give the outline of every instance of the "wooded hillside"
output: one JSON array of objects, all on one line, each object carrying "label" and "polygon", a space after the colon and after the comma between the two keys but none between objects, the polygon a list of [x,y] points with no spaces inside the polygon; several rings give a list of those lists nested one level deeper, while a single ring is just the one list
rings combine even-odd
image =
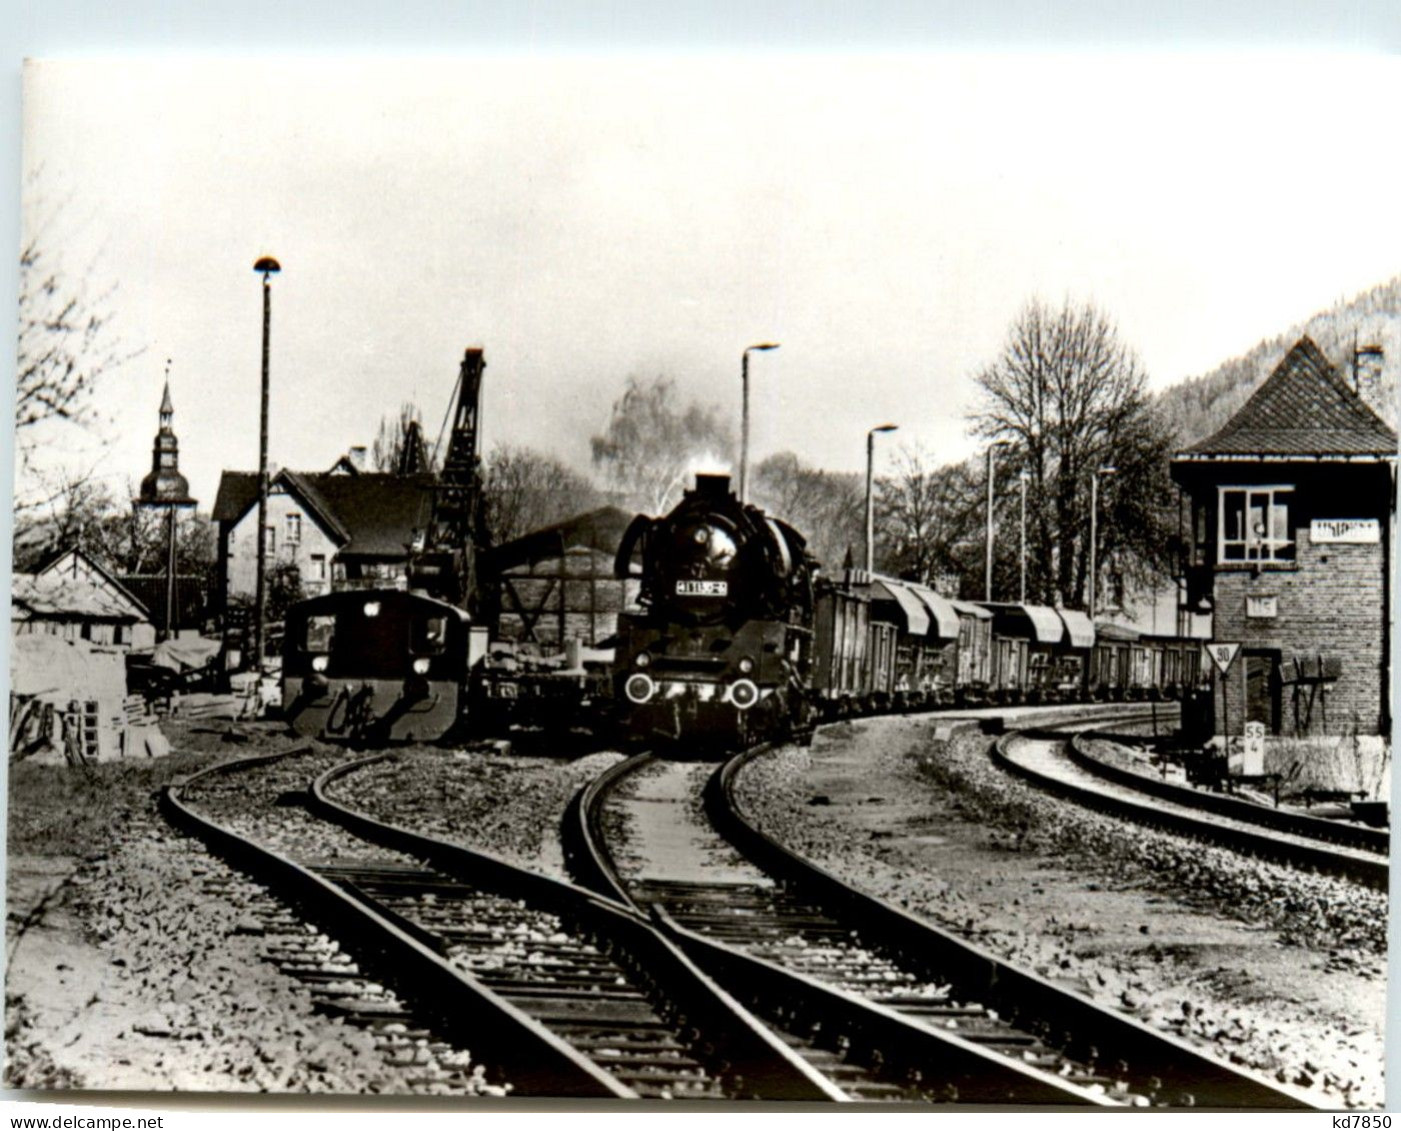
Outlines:
[{"label": "wooded hillside", "polygon": [[1382,378],[1374,390],[1363,389],[1368,402],[1393,428],[1397,426],[1396,394],[1398,373],[1401,369],[1401,275],[1352,299],[1341,303],[1259,344],[1243,356],[1228,360],[1207,374],[1181,382],[1161,392],[1156,400],[1159,408],[1175,428],[1180,444],[1189,444],[1206,438],[1222,427],[1302,335],[1310,335],[1351,384],[1353,346],[1379,345],[1384,350]]}]

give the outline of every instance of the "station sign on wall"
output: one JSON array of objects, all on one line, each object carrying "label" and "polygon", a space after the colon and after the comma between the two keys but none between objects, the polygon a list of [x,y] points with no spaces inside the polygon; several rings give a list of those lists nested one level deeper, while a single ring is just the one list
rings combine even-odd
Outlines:
[{"label": "station sign on wall", "polygon": [[1380,540],[1380,522],[1376,519],[1313,519],[1310,528],[1310,540],[1312,544],[1378,544]]}]

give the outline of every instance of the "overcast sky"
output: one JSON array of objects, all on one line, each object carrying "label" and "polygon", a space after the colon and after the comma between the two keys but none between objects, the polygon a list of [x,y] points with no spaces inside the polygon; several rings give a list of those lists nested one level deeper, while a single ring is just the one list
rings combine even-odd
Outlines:
[{"label": "overcast sky", "polygon": [[484,443],[530,444],[587,469],[589,443],[630,374],[671,376],[686,395],[739,411],[740,351],[754,341],[783,343],[751,360],[754,458],[789,448],[812,464],[851,471],[863,467],[865,430],[886,421],[901,425],[882,450],[918,441],[944,460],[967,456],[971,374],[995,357],[1010,322],[1029,297],[1093,299],[1115,320],[1158,387],[1202,372],[1294,322],[1401,272],[1397,64],[1376,56],[749,54],[723,61],[685,56],[419,60],[410,63],[46,62],[26,72],[24,159],[34,196],[25,215],[50,217],[50,241],[69,269],[118,286],[111,303],[124,341],[146,352],[99,390],[105,441],[73,442],[67,458],[95,465],[117,491],[148,471],[165,358],[170,358],[182,467],[206,510],[223,468],[256,468],[261,297],[253,260],[271,253],[283,263],[273,291],[271,458],[280,465],[319,470],[353,444],[370,444],[381,416],[414,399],[436,434],[465,345],[485,347]]}]

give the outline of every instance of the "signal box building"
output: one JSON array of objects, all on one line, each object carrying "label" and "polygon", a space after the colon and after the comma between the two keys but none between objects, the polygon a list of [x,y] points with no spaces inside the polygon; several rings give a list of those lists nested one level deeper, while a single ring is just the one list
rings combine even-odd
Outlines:
[{"label": "signal box building", "polygon": [[1389,735],[1391,571],[1398,437],[1353,390],[1310,338],[1301,339],[1229,422],[1213,436],[1173,457],[1171,475],[1191,498],[1192,522],[1185,573],[1187,609],[1213,615],[1213,641],[1240,644],[1226,677],[1213,679],[1215,733],[1240,736],[1247,721],[1263,723],[1268,735]]}]

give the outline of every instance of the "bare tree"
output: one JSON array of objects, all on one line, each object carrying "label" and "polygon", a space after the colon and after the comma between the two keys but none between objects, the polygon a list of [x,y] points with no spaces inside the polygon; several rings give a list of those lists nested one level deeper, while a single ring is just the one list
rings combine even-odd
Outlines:
[{"label": "bare tree", "polygon": [[[1088,587],[1090,477],[1102,466],[1115,466],[1119,472],[1101,504],[1099,563],[1123,581],[1141,584],[1168,565],[1170,493],[1166,473],[1171,436],[1149,409],[1144,371],[1135,353],[1120,340],[1114,324],[1094,306],[1066,303],[1056,310],[1032,300],[1014,322],[1000,357],[976,376],[984,401],[974,420],[975,431],[986,439],[1005,438],[1014,446],[999,463],[1001,481],[1013,483],[1020,468],[1029,474],[1028,555],[1036,567],[1029,577],[1030,599],[1084,605]],[[1002,510],[1011,514],[1012,493],[1000,494]]]},{"label": "bare tree", "polygon": [[959,549],[976,523],[976,496],[965,464],[934,465],[928,452],[919,446],[902,448],[895,461],[895,473],[878,479],[876,504],[877,562],[885,571],[923,583],[951,574],[961,574],[967,564]]},{"label": "bare tree", "polygon": [[68,549],[79,549],[111,565],[112,519],[119,513],[118,504],[109,489],[87,469],[60,468],[56,473],[41,477],[43,503],[29,508],[16,516],[15,535],[15,569],[21,572],[33,571],[56,554]]},{"label": "bare tree", "polygon": [[421,410],[411,402],[403,402],[396,416],[388,414],[382,417],[370,453],[372,466],[378,472],[395,473],[416,471],[429,472],[437,470],[434,452],[424,441]]},{"label": "bare tree", "polygon": [[591,438],[593,465],[605,474],[607,485],[631,505],[655,514],[664,512],[679,498],[691,470],[707,462],[730,463],[734,448],[733,433],[717,408],[691,403],[679,406],[673,382],[662,377],[647,381],[632,376],[622,397],[614,403],[606,431]]},{"label": "bare tree", "polygon": [[830,571],[840,568],[848,552],[859,545],[864,535],[863,485],[859,474],[832,472],[806,466],[793,452],[783,452],[768,457],[757,465],[751,480],[753,501],[773,515],[790,523],[808,539],[808,550]]},{"label": "bare tree", "polygon": [[55,230],[52,215],[32,228],[21,249],[20,262],[15,418],[17,466],[16,511],[57,499],[55,494],[35,496],[34,458],[46,439],[44,426],[57,423],[89,428],[96,421],[91,396],[96,384],[143,351],[126,346],[113,330],[115,286],[102,288],[94,283],[94,268],[74,277],[66,272],[52,245]]},{"label": "bare tree", "polygon": [[554,458],[525,447],[497,444],[485,461],[484,482],[486,521],[493,545],[498,545],[598,506],[601,501],[600,493],[585,477]]}]

